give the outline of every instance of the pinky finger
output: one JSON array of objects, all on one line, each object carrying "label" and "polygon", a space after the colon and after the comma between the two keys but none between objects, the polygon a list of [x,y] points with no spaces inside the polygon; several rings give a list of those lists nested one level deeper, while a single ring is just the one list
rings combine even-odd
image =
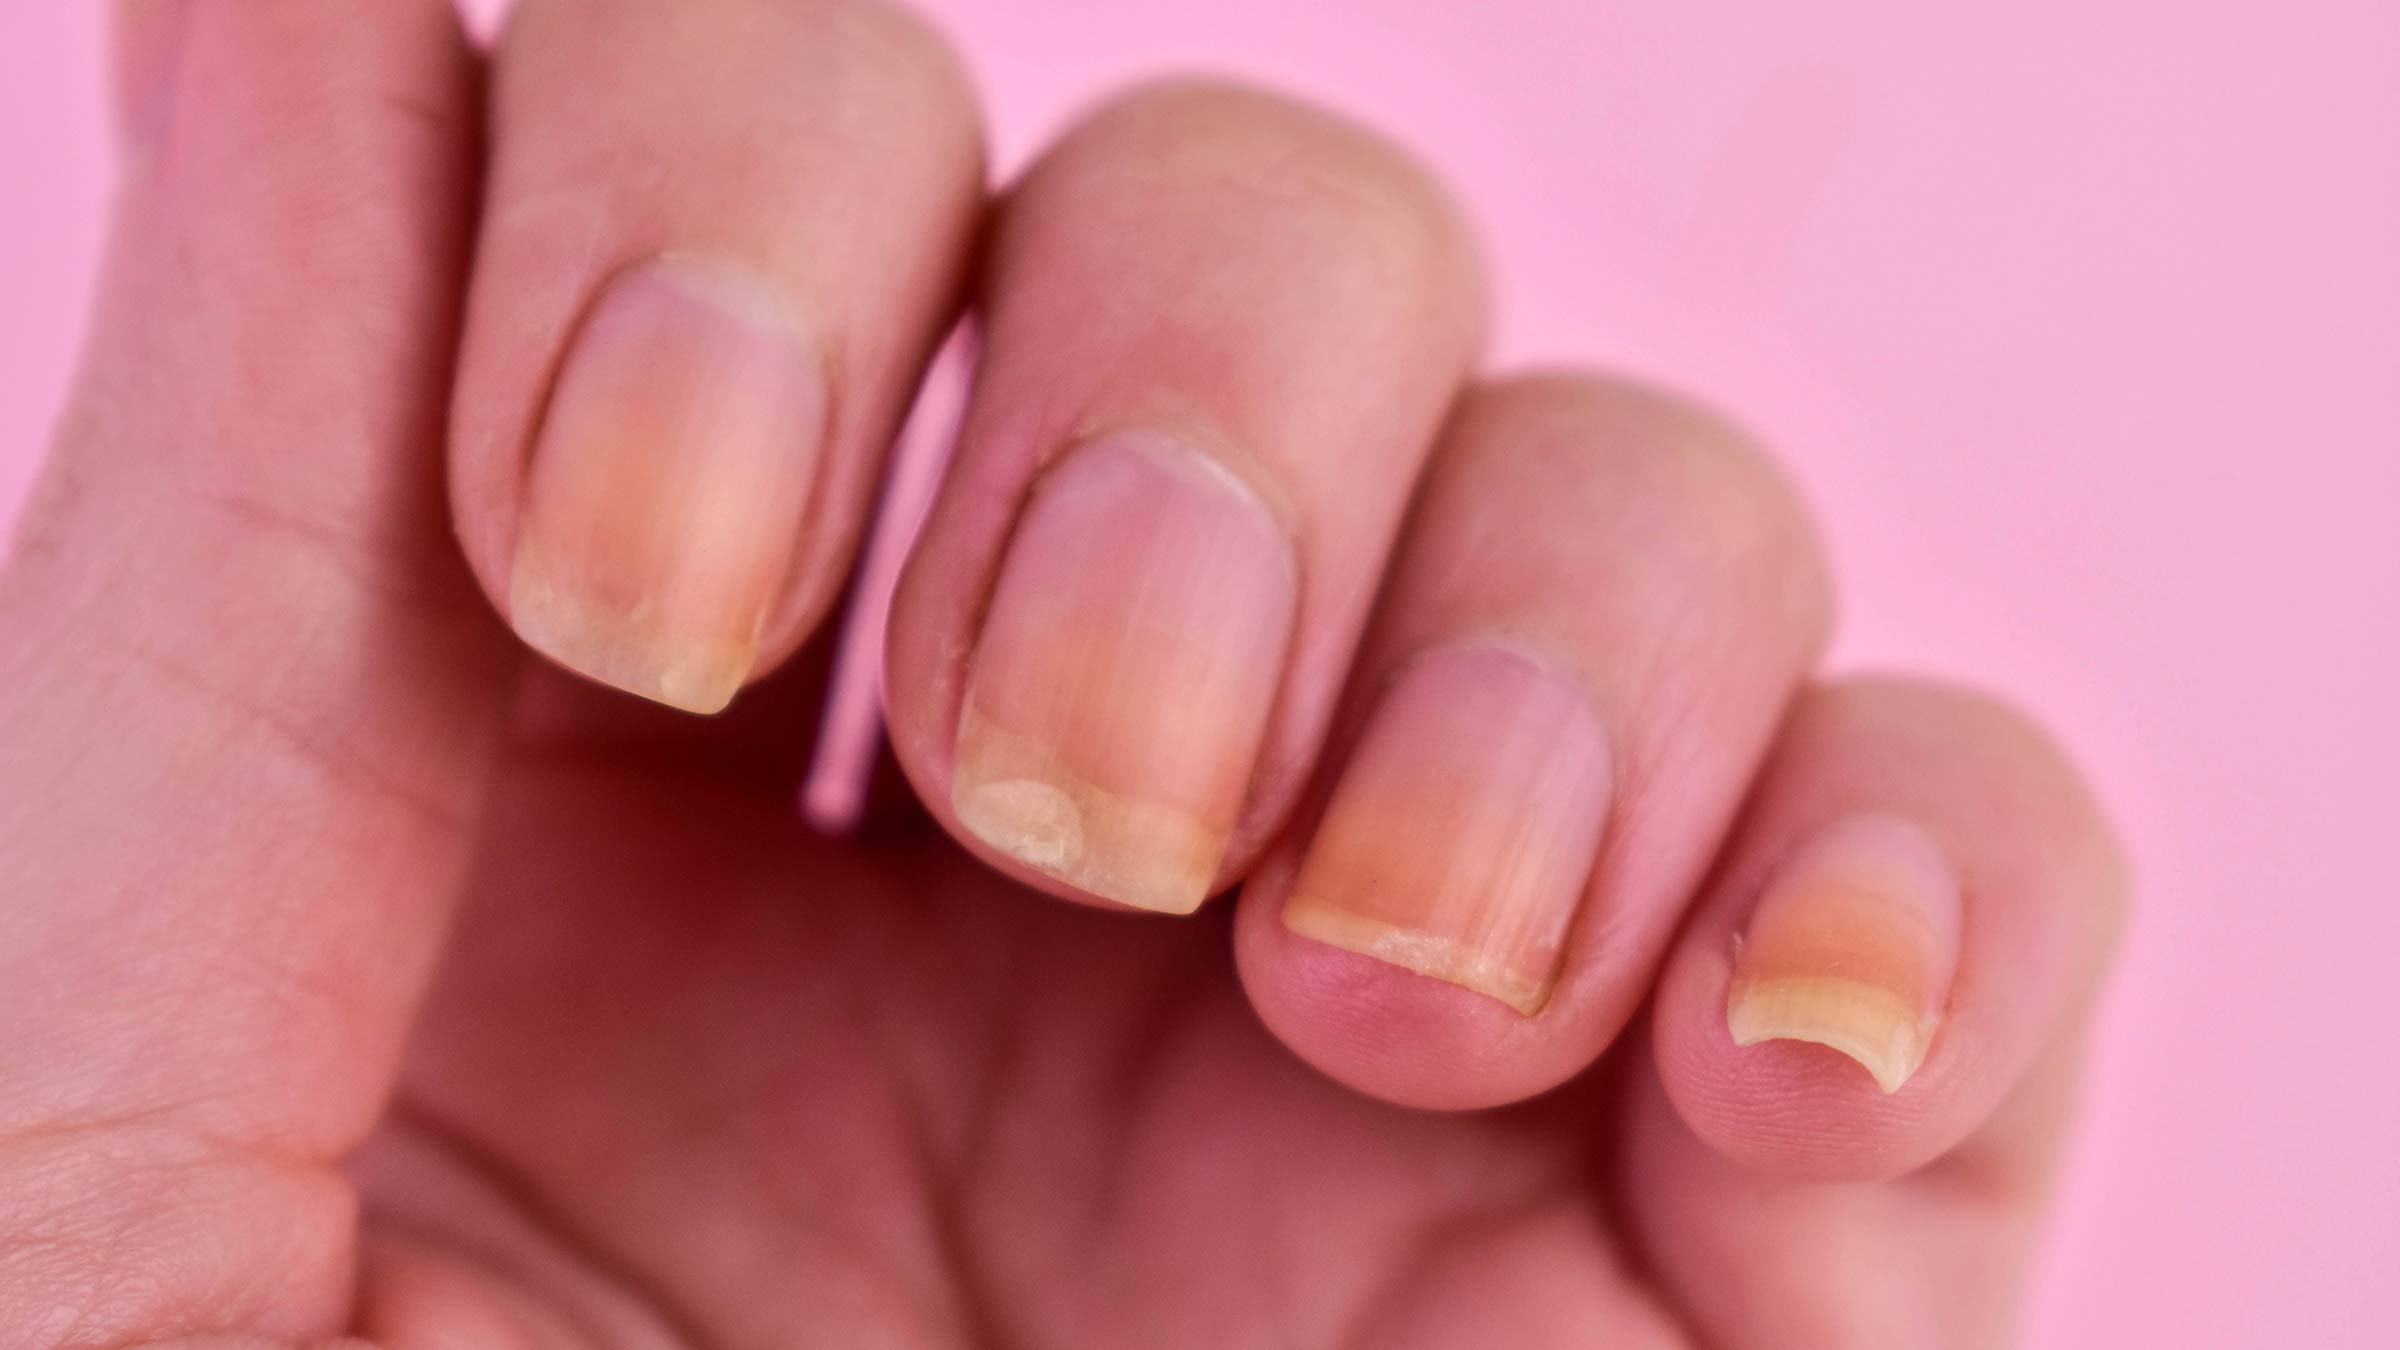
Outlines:
[{"label": "pinky finger", "polygon": [[1961,690],[1910,681],[1868,679],[1820,689],[1800,703],[1704,900],[1680,939],[1657,992],[1654,1047],[1667,1095],[1695,1134],[1722,1155],[1769,1176],[1861,1180],[1897,1175],[1946,1154],[1977,1131],[2075,1028],[2103,974],[2125,911],[2125,869],[2113,837],[2078,775],[2045,736],[2009,708]]}]

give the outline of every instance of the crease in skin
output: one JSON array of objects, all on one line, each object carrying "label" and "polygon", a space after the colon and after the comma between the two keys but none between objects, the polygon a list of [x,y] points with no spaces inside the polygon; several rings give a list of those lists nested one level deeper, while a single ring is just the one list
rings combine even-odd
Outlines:
[{"label": "crease in skin", "polygon": [[1886,1095],[1897,1092],[1921,1066],[1930,1043],[1935,1019],[1919,1016],[1892,992],[1859,981],[1832,977],[1805,977],[1775,980],[1738,981],[1729,1000],[1728,1029],[1737,1047],[1778,1040],[1812,1043],[1836,1050],[1864,1067]]},{"label": "crease in skin", "polygon": [[[1474,943],[1376,921],[1303,896],[1296,896],[1286,904],[1282,920],[1291,932],[1490,996],[1529,1017],[1545,1007],[1556,984],[1555,978],[1528,979],[1512,967],[1511,958],[1496,955]],[[1555,967],[1555,953],[1544,964]]]}]

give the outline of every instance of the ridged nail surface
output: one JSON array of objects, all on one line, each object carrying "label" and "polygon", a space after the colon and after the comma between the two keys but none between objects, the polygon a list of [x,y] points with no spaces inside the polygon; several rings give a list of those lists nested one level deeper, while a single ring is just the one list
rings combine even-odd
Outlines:
[{"label": "ridged nail surface", "polygon": [[1886,1093],[1897,1092],[1921,1065],[1935,1036],[1957,961],[1961,914],[1960,886],[1939,849],[1920,828],[1891,816],[1863,815],[1842,819],[1803,844],[1771,877],[1739,941],[1729,994],[1728,1029],[1737,1046],[1789,1039],[1825,1045],[1860,1063]]},{"label": "ridged nail surface", "polygon": [[755,664],[762,627],[787,581],[820,452],[827,399],[822,359],[802,322],[767,280],[731,264],[672,256],[623,272],[608,285],[584,321],[560,372],[531,459],[510,583],[510,622],[527,643],[559,663],[600,682],[691,712],[717,712],[739,691]]},{"label": "ridged nail surface", "polygon": [[968,832],[1028,866],[1100,897],[1147,909],[1187,914],[1205,900],[1242,807],[1291,638],[1296,581],[1289,538],[1265,504],[1202,446],[1148,432],[1115,432],[1072,447],[1037,483],[1007,547],[969,669],[954,757],[953,809]]},{"label": "ridged nail surface", "polygon": [[1546,1003],[1557,978],[1563,945],[1596,856],[1611,796],[1611,768],[1605,736],[1583,692],[1523,654],[1496,646],[1429,652],[1403,667],[1379,699],[1306,850],[1282,917],[1289,930],[1491,996],[1530,1016]]}]

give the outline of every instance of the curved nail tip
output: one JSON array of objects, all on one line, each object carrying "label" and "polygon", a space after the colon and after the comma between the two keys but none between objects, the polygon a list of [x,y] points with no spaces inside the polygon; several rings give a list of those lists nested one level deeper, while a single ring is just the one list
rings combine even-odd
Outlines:
[{"label": "curved nail tip", "polygon": [[1912,1077],[1922,1058],[1922,1053],[1890,1045],[1881,1046],[1819,1028],[1795,1027],[1761,1027],[1746,1034],[1737,1032],[1734,1037],[1735,1045],[1744,1047],[1772,1041],[1788,1041],[1815,1044],[1831,1049],[1852,1060],[1866,1070],[1884,1095],[1894,1094]]},{"label": "curved nail tip", "polygon": [[681,711],[708,716],[725,710],[746,680],[753,655],[746,645],[673,642],[613,614],[600,613],[568,599],[558,588],[521,583],[512,588],[510,622],[524,644],[553,663],[593,681]]},{"label": "curved nail tip", "polygon": [[1736,1046],[1745,1047],[1772,1041],[1795,1041],[1825,1046],[1854,1061],[1868,1072],[1886,1096],[1897,1092],[1918,1071],[1928,1051],[1932,1028],[1886,991],[1852,981],[1815,978],[1738,986],[1728,1000],[1727,1031]]},{"label": "curved nail tip", "polygon": [[1287,931],[1494,999],[1528,1018],[1540,1014],[1556,988],[1554,979],[1530,980],[1482,956],[1459,941],[1391,925],[1300,896],[1284,905],[1281,919]]},{"label": "curved nail tip", "polygon": [[973,783],[961,776],[953,790],[952,805],[962,827],[979,840],[1032,869],[1097,897],[1151,912],[1185,916],[1196,911],[1206,899],[1210,878],[1146,860],[1137,849],[1103,847],[1088,835],[1085,811],[1071,791],[1027,777]]}]

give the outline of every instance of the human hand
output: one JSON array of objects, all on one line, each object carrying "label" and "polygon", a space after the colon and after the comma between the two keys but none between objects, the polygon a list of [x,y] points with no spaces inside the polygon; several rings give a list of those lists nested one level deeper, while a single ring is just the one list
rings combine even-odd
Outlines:
[{"label": "human hand", "polygon": [[[1712,414],[1618,379],[1475,375],[1481,288],[1467,227],[1422,171],[1371,133],[1277,97],[1190,82],[1138,90],[1091,113],[999,200],[984,197],[973,100],[937,37],[869,0],[648,5],[528,0],[487,71],[439,3],[184,2],[135,5],[122,24],[126,183],[84,375],[0,587],[0,839],[14,884],[0,950],[0,1345],[521,1347],[695,1345],[1973,1346],[2003,1338],[2124,890],[2114,845],[2072,769],[2025,720],[1979,694],[1908,680],[1818,676],[1830,589],[1807,516],[1768,459]],[[893,427],[972,277],[985,353],[954,463],[898,589],[887,676],[893,746],[934,821],[814,838],[788,808],[821,690],[821,645]],[[693,720],[529,663],[495,609],[535,648],[636,693],[724,716]]]}]

